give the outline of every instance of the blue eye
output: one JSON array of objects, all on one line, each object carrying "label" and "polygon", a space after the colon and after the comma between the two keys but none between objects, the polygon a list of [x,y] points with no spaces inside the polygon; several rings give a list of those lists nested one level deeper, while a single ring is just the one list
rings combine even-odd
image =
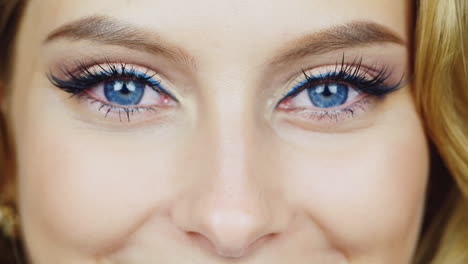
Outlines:
[{"label": "blue eye", "polygon": [[104,94],[106,98],[109,102],[114,103],[120,105],[138,105],[141,101],[144,94],[145,84],[138,81],[132,80],[112,80],[104,83]]},{"label": "blue eye", "polygon": [[323,72],[312,75],[307,74],[303,69],[302,72],[304,76],[277,104],[281,109],[295,109],[307,107],[320,108],[322,112],[327,108],[337,108],[343,105],[348,105],[360,98],[366,96],[372,96],[382,98],[387,94],[397,90],[402,87],[402,79],[393,85],[385,85],[391,75],[386,66],[379,70],[372,67],[362,67],[360,59],[348,65],[343,60],[341,65],[331,65],[330,68],[334,71]]},{"label": "blue eye", "polygon": [[[279,101],[276,105],[276,109],[292,117],[296,120],[319,124],[325,121],[332,121],[336,124],[349,118],[353,117],[363,111],[367,110],[368,105],[373,104],[377,104],[389,94],[403,87],[404,74],[399,81],[390,83],[394,76],[389,69],[391,67],[383,65],[378,67],[374,66],[364,66],[361,64],[362,60],[358,59],[350,63],[345,63],[344,54],[341,64],[321,66],[310,70],[311,74],[302,69],[303,76],[297,76],[293,81],[294,85]],[[318,127],[320,131],[327,131],[331,128],[328,122],[325,127]],[[302,125],[308,123],[300,123],[301,127],[308,128]],[[310,127],[312,130],[316,127]]]},{"label": "blue eye", "polygon": [[345,85],[337,83],[330,83],[326,84],[318,84],[311,87],[307,89],[308,96],[312,104],[317,107],[324,108],[328,108],[340,106],[346,102],[348,98],[348,92],[349,88]]},{"label": "blue eye", "polygon": [[85,102],[93,105],[92,110],[105,113],[104,117],[118,118],[122,123],[122,115],[130,122],[130,117],[139,113],[150,111],[155,115],[177,106],[178,100],[155,76],[158,76],[157,72],[141,66],[133,65],[128,65],[124,63],[112,63],[108,62],[100,64],[95,62],[91,67],[81,62],[77,62],[76,69],[70,70],[65,66],[62,73],[67,78],[61,79],[51,73],[47,75],[48,78],[53,85],[62,90],[71,94],[70,98],[76,96],[81,102]]},{"label": "blue eye", "polygon": [[353,83],[345,78],[350,78],[345,75],[343,76],[342,80],[332,80],[338,78],[332,73],[328,73],[310,77],[310,76],[296,85],[284,98],[279,104],[283,108],[290,109],[300,107],[310,107],[322,109],[337,108],[350,102],[357,99],[360,95],[362,91],[354,85],[345,82]]}]

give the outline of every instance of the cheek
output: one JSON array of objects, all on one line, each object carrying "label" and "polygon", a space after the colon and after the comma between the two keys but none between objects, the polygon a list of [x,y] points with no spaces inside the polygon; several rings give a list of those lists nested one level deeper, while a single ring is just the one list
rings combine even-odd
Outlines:
[{"label": "cheek", "polygon": [[418,119],[410,104],[403,103],[399,106],[400,110],[384,117],[384,121],[376,123],[374,127],[354,133],[318,136],[313,148],[305,148],[284,152],[290,176],[286,185],[297,204],[301,204],[304,210],[308,212],[311,220],[319,225],[335,243],[338,247],[350,252],[355,256],[373,254],[392,256],[392,250],[397,250],[401,256],[411,254],[419,228],[419,224],[423,207],[428,170],[428,151],[425,137]]},{"label": "cheek", "polygon": [[[30,239],[50,239],[62,247],[79,248],[86,251],[99,252],[113,246],[132,230],[152,212],[157,209],[159,213],[164,212],[166,193],[174,191],[170,182],[176,164],[175,145],[169,145],[170,139],[164,136],[159,140],[153,136],[150,140],[144,133],[137,135],[130,134],[113,135],[103,132],[98,133],[61,122],[53,122],[36,117],[37,119],[28,121],[28,132],[19,141],[19,155],[21,202],[26,233]],[[30,241],[29,245],[42,245],[44,241]]]}]

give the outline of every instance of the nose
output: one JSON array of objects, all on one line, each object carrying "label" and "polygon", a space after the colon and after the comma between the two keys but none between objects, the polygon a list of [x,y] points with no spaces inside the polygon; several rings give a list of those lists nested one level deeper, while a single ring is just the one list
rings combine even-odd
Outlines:
[{"label": "nose", "polygon": [[230,258],[240,258],[268,243],[272,243],[280,238],[286,231],[290,222],[291,215],[281,194],[278,184],[274,179],[274,166],[261,148],[260,144],[253,144],[252,140],[248,138],[249,133],[236,131],[240,133],[219,133],[199,140],[192,148],[199,149],[200,144],[204,146],[203,153],[191,154],[191,162],[184,167],[188,184],[174,202],[171,212],[172,221],[195,245],[223,257]]},{"label": "nose", "polygon": [[221,256],[231,258],[239,258],[271,239],[275,236],[280,233],[280,229],[276,229],[272,228],[272,224],[262,212],[250,210],[246,208],[254,206],[242,205],[228,207],[225,203],[218,203],[218,205],[207,205],[202,208],[196,210],[190,219],[191,223],[185,230],[190,237],[198,244],[205,249],[210,250]]},{"label": "nose", "polygon": [[187,195],[178,201],[173,214],[174,221],[181,230],[199,246],[212,251],[221,256],[231,258],[240,258],[256,248],[274,239],[286,230],[288,223],[287,211],[281,211],[281,202],[275,203],[276,199],[268,199],[261,190],[256,189],[246,181],[237,178],[236,183],[228,183],[221,180],[207,184],[205,188],[201,188],[197,191],[197,195]]}]

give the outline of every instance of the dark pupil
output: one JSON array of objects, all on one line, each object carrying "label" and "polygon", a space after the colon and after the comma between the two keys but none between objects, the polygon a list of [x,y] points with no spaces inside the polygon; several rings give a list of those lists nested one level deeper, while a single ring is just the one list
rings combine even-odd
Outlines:
[{"label": "dark pupil", "polygon": [[322,95],[326,97],[331,97],[329,96],[333,95],[329,89],[328,90],[328,86],[326,86],[326,90],[325,88],[324,92],[322,92]]},{"label": "dark pupil", "polygon": [[307,89],[309,97],[313,105],[317,107],[323,108],[327,108],[339,106],[345,103],[348,97],[348,88],[346,85],[334,83],[328,84],[319,84]]},{"label": "dark pupil", "polygon": [[144,89],[145,85],[141,82],[129,80],[115,80],[113,81],[109,81],[104,84],[104,93],[106,98],[109,102],[121,105],[135,105],[139,104],[142,98],[144,93]]},{"label": "dark pupil", "polygon": [[121,89],[120,92],[121,94],[126,95],[130,94],[131,93],[126,84],[124,84],[123,87],[122,91]]}]

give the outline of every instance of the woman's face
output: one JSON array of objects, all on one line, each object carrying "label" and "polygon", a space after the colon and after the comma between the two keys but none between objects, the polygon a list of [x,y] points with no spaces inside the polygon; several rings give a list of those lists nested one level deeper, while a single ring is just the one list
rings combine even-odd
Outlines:
[{"label": "woman's face", "polygon": [[404,0],[341,0],[173,1],[87,0],[74,1],[32,0],[28,3],[17,37],[15,61],[9,95],[4,102],[17,153],[19,202],[25,241],[32,263],[113,263],[130,264],[153,263],[259,263],[329,264],[342,263],[409,263],[417,241],[428,173],[428,152],[422,127],[411,98],[409,79],[411,72],[411,4]]}]

